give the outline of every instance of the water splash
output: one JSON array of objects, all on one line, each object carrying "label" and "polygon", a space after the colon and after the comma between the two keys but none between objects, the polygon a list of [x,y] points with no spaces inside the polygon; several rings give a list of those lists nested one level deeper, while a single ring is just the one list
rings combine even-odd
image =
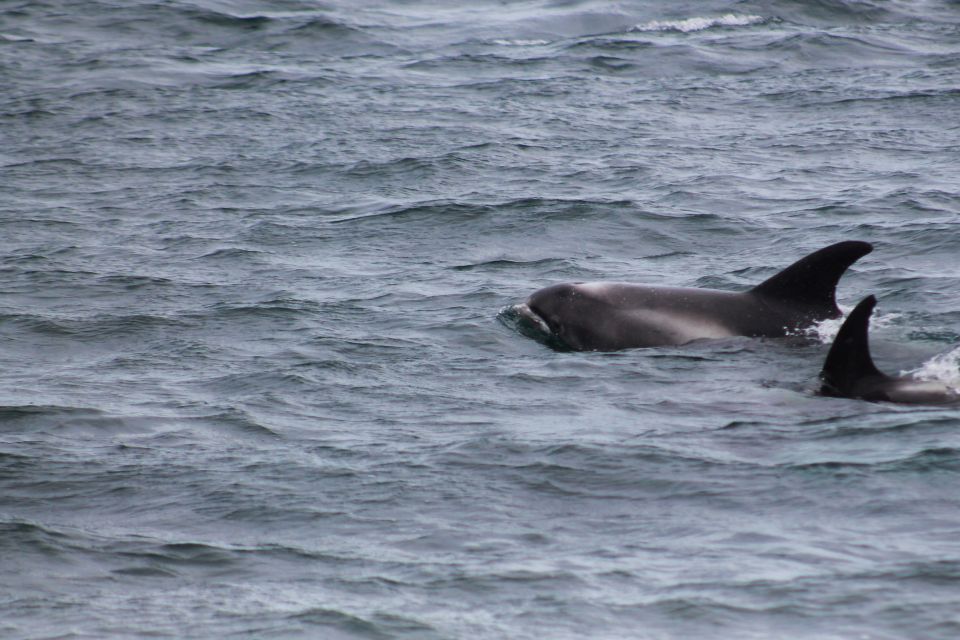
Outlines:
[{"label": "water splash", "polygon": [[[853,308],[852,306],[838,305],[843,315],[838,318],[826,319],[816,323],[803,331],[802,335],[815,339],[823,344],[832,344],[840,328]],[[871,318],[870,323],[870,329],[883,328],[888,326],[903,315],[898,313],[878,314],[875,313]]]},{"label": "water splash", "polygon": [[916,379],[924,381],[933,381],[940,382],[960,392],[960,345],[947,352],[936,355],[916,369],[901,372],[900,376],[911,376]]},{"label": "water splash", "polygon": [[823,344],[830,344],[836,336],[846,316],[846,311],[845,315],[839,318],[823,320],[814,324],[803,331],[803,335],[814,339]]},{"label": "water splash", "polygon": [[719,26],[729,27],[734,26],[746,26],[758,24],[766,21],[762,16],[748,15],[725,14],[718,17],[696,17],[680,20],[656,20],[634,26],[632,31],[648,32],[657,31],[677,31],[685,33],[700,31]]}]

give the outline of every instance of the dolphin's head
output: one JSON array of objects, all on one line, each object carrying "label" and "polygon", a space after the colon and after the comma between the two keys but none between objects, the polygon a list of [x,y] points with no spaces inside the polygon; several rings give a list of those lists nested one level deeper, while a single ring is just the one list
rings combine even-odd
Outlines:
[{"label": "dolphin's head", "polygon": [[519,306],[521,315],[543,333],[554,341],[559,341],[565,347],[577,349],[582,348],[576,335],[576,327],[570,325],[570,320],[579,317],[578,309],[583,303],[582,297],[571,284],[558,284],[538,290],[529,297],[524,305]]}]

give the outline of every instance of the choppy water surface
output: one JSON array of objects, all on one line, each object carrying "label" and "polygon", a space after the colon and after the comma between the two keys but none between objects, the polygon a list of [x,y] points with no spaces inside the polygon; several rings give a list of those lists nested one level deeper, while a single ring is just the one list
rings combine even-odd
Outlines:
[{"label": "choppy water surface", "polygon": [[954,2],[606,2],[598,0],[498,2],[14,1],[0,5],[0,631],[4,638],[218,637],[429,638],[956,638],[960,632],[960,417],[956,408],[904,407],[815,397],[816,378],[835,324],[811,342],[738,339],[610,354],[556,352],[518,333],[506,309],[540,286],[567,280],[616,280],[743,290],[812,250],[845,239],[869,240],[877,247],[840,281],[844,308],[872,292],[880,298],[872,339],[880,367],[958,381],[960,302],[960,7]]}]

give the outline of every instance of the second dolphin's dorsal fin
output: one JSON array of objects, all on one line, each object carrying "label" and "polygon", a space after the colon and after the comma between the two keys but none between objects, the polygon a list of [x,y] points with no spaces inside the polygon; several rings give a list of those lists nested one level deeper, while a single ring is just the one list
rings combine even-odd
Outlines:
[{"label": "second dolphin's dorsal fin", "polygon": [[821,378],[824,384],[824,392],[830,395],[837,394],[846,396],[855,395],[853,391],[857,383],[868,377],[887,377],[875,367],[870,353],[868,339],[868,330],[870,318],[876,302],[875,296],[871,295],[861,301],[848,316],[842,325],[830,349],[821,374]]},{"label": "second dolphin's dorsal fin", "polygon": [[873,250],[872,244],[860,241],[844,241],[821,249],[799,260],[785,269],[753,288],[750,292],[758,296],[801,303],[818,308],[818,312],[825,317],[840,317],[840,312],[835,303],[835,289],[840,278],[850,265]]}]

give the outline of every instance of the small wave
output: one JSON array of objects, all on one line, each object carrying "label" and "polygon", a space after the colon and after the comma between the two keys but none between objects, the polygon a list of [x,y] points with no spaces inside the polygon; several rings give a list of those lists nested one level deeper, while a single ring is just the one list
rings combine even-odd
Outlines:
[{"label": "small wave", "polygon": [[6,33],[0,33],[0,42],[18,43],[23,42],[32,42],[36,41],[33,38]]},{"label": "small wave", "polygon": [[486,270],[511,270],[529,267],[536,267],[549,268],[557,266],[565,266],[566,261],[554,258],[548,258],[536,260],[515,260],[503,258],[477,262],[455,265],[449,268],[459,271]]},{"label": "small wave", "polygon": [[674,31],[686,33],[700,31],[715,27],[749,26],[766,22],[762,16],[748,15],[725,14],[718,17],[696,17],[679,20],[656,20],[634,26],[631,31],[645,32]]},{"label": "small wave", "polygon": [[4,551],[15,548],[18,554],[22,554],[26,551],[40,552],[42,555],[53,556],[62,552],[70,545],[71,537],[69,533],[45,526],[40,523],[16,518],[17,519],[0,521],[0,536],[8,547]]},{"label": "small wave", "polygon": [[278,433],[267,426],[257,421],[252,415],[241,409],[229,407],[219,412],[195,417],[188,419],[195,423],[216,428],[225,427],[233,432],[253,436],[265,436],[271,438],[280,437]]},{"label": "small wave", "polygon": [[0,407],[0,421],[6,422],[21,419],[32,419],[38,417],[97,417],[103,415],[102,411],[93,408],[47,405],[7,405]]},{"label": "small wave", "polygon": [[537,39],[495,39],[491,43],[502,46],[516,46],[520,47],[539,46],[550,44],[549,40]]},{"label": "small wave", "polygon": [[193,566],[202,565],[225,566],[231,565],[234,561],[234,554],[232,549],[193,542],[175,542],[162,545],[150,551],[148,555],[168,563],[183,564]]},{"label": "small wave", "polygon": [[235,15],[227,12],[210,9],[191,8],[177,12],[182,16],[192,20],[210,26],[242,30],[246,31],[262,29],[275,20],[270,17],[263,15]]},{"label": "small wave", "polygon": [[153,330],[174,329],[182,329],[188,325],[182,318],[148,314],[122,315],[100,314],[91,317],[75,318],[57,318],[43,317],[30,314],[19,314],[17,315],[0,315],[0,321],[9,321],[29,331],[46,336],[67,336],[91,339],[108,336],[116,337],[133,335]]},{"label": "small wave", "polygon": [[323,608],[311,608],[291,614],[290,619],[298,624],[303,624],[330,629],[336,629],[351,637],[396,637],[401,636],[422,637],[435,637],[435,629],[427,624],[414,619],[388,614],[376,613],[371,616],[365,616],[335,609]]},{"label": "small wave", "polygon": [[390,160],[361,160],[347,169],[346,174],[355,177],[378,177],[382,175],[426,174],[436,169],[438,163],[455,158],[454,154],[446,154],[443,156],[432,158],[406,157]]},{"label": "small wave", "polygon": [[303,35],[328,35],[332,33],[339,34],[349,34],[360,33],[360,30],[352,27],[346,24],[325,16],[315,16],[302,23],[290,29],[287,33]]},{"label": "small wave", "polygon": [[33,170],[49,167],[51,171],[62,171],[71,168],[82,168],[87,167],[85,163],[79,160],[71,158],[50,157],[48,158],[40,158],[0,165],[5,169],[10,169],[29,168]]},{"label": "small wave", "polygon": [[827,460],[786,465],[784,468],[803,472],[808,471],[836,474],[892,472],[948,470],[953,471],[957,469],[959,452],[956,448],[946,447],[924,449],[920,451],[893,457],[886,460],[869,459],[859,460]]},{"label": "small wave", "polygon": [[97,282],[109,285],[116,285],[126,290],[130,291],[152,286],[165,287],[174,283],[168,278],[139,275],[135,274],[116,274],[103,276],[97,278]]},{"label": "small wave", "polygon": [[129,576],[137,578],[168,578],[175,577],[179,574],[173,571],[154,567],[132,567],[128,568],[115,569],[111,572],[115,575],[124,576]]},{"label": "small wave", "polygon": [[922,471],[931,471],[936,469],[956,471],[958,466],[958,456],[960,450],[952,447],[937,447],[922,450],[909,457],[883,465],[885,471],[897,471],[907,469]]},{"label": "small wave", "polygon": [[228,260],[258,258],[263,252],[259,250],[235,247],[229,248],[220,248],[199,256],[195,259],[223,259]]},{"label": "small wave", "polygon": [[314,313],[320,311],[320,304],[316,301],[280,295],[280,296],[267,296],[257,302],[241,303],[217,303],[209,308],[209,313],[204,317],[233,318],[268,318],[299,317],[304,314]]}]

